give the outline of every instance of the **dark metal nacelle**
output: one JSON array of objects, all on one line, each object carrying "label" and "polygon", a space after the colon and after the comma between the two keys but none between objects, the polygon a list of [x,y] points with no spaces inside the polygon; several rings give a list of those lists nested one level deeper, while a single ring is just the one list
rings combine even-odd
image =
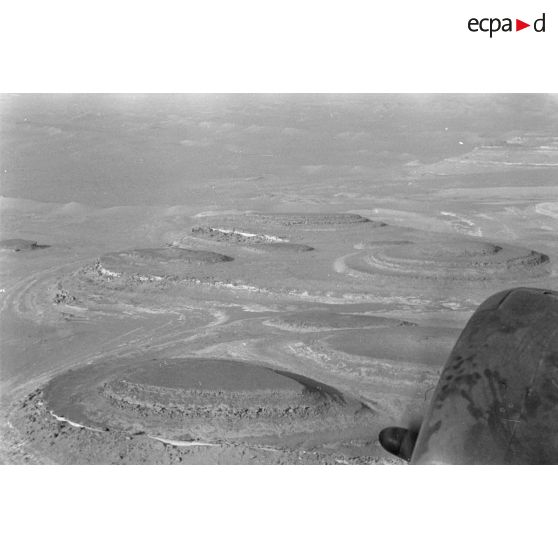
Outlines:
[{"label": "dark metal nacelle", "polygon": [[385,428],[380,435],[380,440],[385,449],[415,464],[558,464],[558,292],[531,288],[517,288],[492,295],[474,313],[459,338],[445,366],[418,434],[398,428]]}]

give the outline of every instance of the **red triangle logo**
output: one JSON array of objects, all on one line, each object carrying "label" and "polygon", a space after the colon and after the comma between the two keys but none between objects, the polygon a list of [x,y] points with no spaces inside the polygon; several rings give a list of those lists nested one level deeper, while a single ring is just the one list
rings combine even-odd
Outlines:
[{"label": "red triangle logo", "polygon": [[516,19],[516,31],[519,31],[524,29],[531,26],[530,25],[530,24],[523,22],[522,20]]}]

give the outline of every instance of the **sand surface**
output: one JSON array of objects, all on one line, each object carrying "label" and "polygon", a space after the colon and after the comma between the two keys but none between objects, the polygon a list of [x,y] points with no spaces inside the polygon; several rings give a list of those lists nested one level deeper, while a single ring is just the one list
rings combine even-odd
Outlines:
[{"label": "sand surface", "polygon": [[392,424],[406,426],[421,419],[452,347],[475,308],[492,293],[519,285],[558,289],[556,101],[545,97],[482,97],[342,96],[173,98],[55,97],[3,97],[0,220],[0,459],[8,463],[401,463],[379,447],[378,431]]}]

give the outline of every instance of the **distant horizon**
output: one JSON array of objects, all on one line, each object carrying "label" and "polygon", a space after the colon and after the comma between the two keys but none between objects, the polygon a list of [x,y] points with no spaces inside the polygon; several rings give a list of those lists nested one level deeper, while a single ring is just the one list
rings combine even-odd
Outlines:
[{"label": "distant horizon", "polygon": [[[552,138],[558,124],[557,95],[440,94],[276,94],[25,94],[0,96],[0,195],[46,202],[68,203],[72,201],[100,207],[153,204],[173,205],[189,203],[189,189],[232,187],[238,182],[252,184],[253,192],[270,191],[279,184],[355,185],[357,190],[366,185],[373,189],[386,184],[415,179],[418,168],[465,155],[483,145],[500,145],[520,134],[537,146],[536,136]],[[551,183],[552,178],[540,170],[532,176],[539,185]]]}]

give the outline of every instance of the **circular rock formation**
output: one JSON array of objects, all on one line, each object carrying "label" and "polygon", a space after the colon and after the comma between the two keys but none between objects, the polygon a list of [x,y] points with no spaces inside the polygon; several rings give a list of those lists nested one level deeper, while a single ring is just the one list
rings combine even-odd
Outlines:
[{"label": "circular rock formation", "polygon": [[411,322],[378,316],[334,313],[327,311],[313,310],[315,311],[298,312],[276,318],[268,321],[267,324],[282,329],[304,332],[314,332],[341,329],[362,329],[407,326],[415,326]]},{"label": "circular rock formation", "polygon": [[315,250],[311,246],[289,242],[287,239],[273,235],[214,227],[196,227],[191,230],[192,236],[215,242],[220,242],[232,245],[238,245],[251,248],[261,252],[280,253],[297,253]]},{"label": "circular rock formation", "polygon": [[356,335],[352,332],[342,331],[331,334],[324,339],[325,345],[331,349],[351,355],[368,359],[416,363],[427,367],[442,366],[458,335],[458,330],[432,327],[387,327],[368,331],[361,331]]},{"label": "circular rock formation", "polygon": [[128,275],[148,279],[159,279],[171,275],[182,275],[184,271],[190,269],[194,266],[201,266],[207,264],[213,264],[232,261],[231,257],[213,252],[185,249],[174,247],[154,249],[138,249],[105,254],[98,260],[97,269],[102,275],[110,277],[119,277],[123,275]]},{"label": "circular rock formation", "polygon": [[231,222],[240,227],[245,225],[260,227],[264,229],[290,228],[294,227],[303,230],[331,230],[332,227],[353,226],[351,225],[368,224],[374,226],[385,226],[385,223],[375,222],[356,214],[346,213],[247,213],[243,215],[225,216],[221,216],[221,221],[227,223]]},{"label": "circular rock formation", "polygon": [[232,244],[246,244],[250,245],[254,244],[271,243],[288,243],[287,239],[271,235],[256,233],[233,229],[205,226],[207,227],[196,227],[192,229],[191,234],[192,236],[218,242],[222,242]]},{"label": "circular rock formation", "polygon": [[361,216],[356,214],[334,213],[295,213],[273,214],[251,214],[246,217],[252,222],[258,222],[264,224],[269,224],[288,227],[293,226],[310,226],[333,225],[344,225],[370,222],[367,218]]},{"label": "circular rock formation", "polygon": [[259,252],[282,254],[294,254],[304,252],[312,251],[315,249],[309,245],[294,243],[262,243],[256,245],[250,246],[250,249]]},{"label": "circular rock formation", "polygon": [[36,249],[47,248],[48,246],[44,245],[40,245],[35,241],[22,239],[16,238],[18,239],[6,239],[0,241],[0,251],[8,251],[12,252],[27,251],[35,250]]},{"label": "circular rock formation", "polygon": [[290,443],[305,443],[324,438],[337,440],[354,435],[355,431],[368,432],[374,415],[369,407],[331,387],[296,374],[242,362],[212,359],[179,358],[163,360],[107,361],[65,373],[51,381],[43,390],[44,403],[51,413],[76,425],[102,430],[118,430],[133,433],[141,432],[168,441],[249,441],[283,446]]},{"label": "circular rock formation", "polygon": [[446,240],[424,241],[369,245],[367,251],[346,259],[346,265],[351,269],[361,272],[430,279],[478,280],[501,279],[508,279],[516,277],[541,275],[549,272],[548,267],[549,258],[544,254],[527,249],[509,246],[500,246],[487,242],[462,239],[458,240]]}]

